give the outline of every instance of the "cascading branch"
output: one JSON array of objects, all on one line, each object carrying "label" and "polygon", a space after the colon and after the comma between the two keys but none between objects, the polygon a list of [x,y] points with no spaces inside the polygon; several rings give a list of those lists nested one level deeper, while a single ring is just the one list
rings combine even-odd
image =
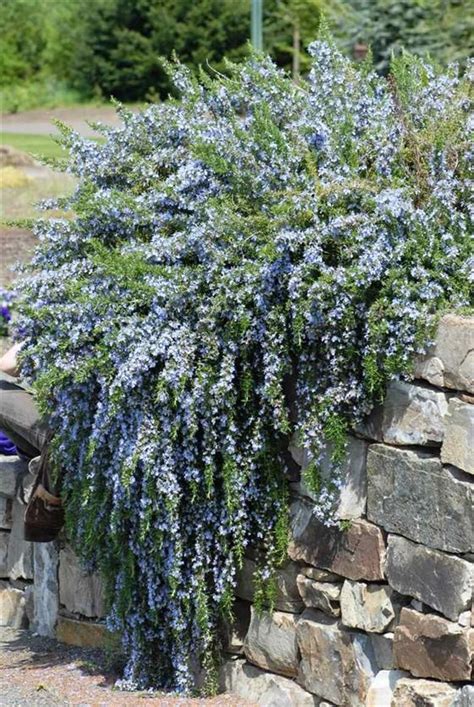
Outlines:
[{"label": "cascading branch", "polygon": [[[126,653],[125,684],[188,691],[205,672],[204,691],[214,689],[219,621],[231,611],[236,571],[249,544],[261,549],[257,593],[262,603],[272,595],[271,570],[285,553],[287,536],[287,493],[284,452],[293,431],[315,456],[306,480],[319,492],[318,517],[332,523],[346,428],[367,413],[389,378],[408,370],[414,352],[422,350],[439,311],[469,304],[470,233],[469,188],[469,82],[453,68],[443,75],[408,55],[395,60],[389,81],[341,56],[327,40],[310,45],[313,64],[307,83],[296,86],[264,56],[229,68],[229,76],[196,80],[180,65],[171,69],[182,97],[134,114],[121,109],[122,128],[102,128],[106,143],[96,144],[64,129],[63,143],[70,149],[69,170],[80,177],[77,190],[68,203],[74,218],[40,220],[35,227],[40,241],[31,266],[16,285],[20,293],[18,333],[26,342],[22,365],[56,434],[55,457],[63,468],[68,531],[83,558],[105,573],[110,600],[109,627],[122,633]],[[317,468],[325,440],[331,443],[334,475],[322,478]]]}]

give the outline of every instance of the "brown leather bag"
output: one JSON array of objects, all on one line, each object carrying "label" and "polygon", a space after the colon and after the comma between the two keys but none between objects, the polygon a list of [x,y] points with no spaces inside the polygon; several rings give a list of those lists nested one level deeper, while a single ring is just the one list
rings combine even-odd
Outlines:
[{"label": "brown leather bag", "polygon": [[[50,542],[56,538],[64,524],[64,510],[61,499],[57,494],[59,489],[52,487],[49,472],[49,451],[52,433],[50,433],[41,452],[38,472],[32,488],[31,494],[24,513],[24,540],[35,542]],[[50,492],[54,490],[55,494]]]}]

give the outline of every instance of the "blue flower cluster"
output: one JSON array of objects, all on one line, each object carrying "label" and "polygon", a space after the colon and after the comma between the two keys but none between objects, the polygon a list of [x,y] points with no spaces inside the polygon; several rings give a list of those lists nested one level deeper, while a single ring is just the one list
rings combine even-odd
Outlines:
[{"label": "blue flower cluster", "polygon": [[[108,626],[121,633],[127,658],[123,684],[188,691],[199,683],[212,691],[220,621],[231,614],[236,572],[250,543],[259,557],[257,592],[264,602],[274,566],[285,554],[287,535],[287,475],[284,455],[293,432],[312,453],[311,484],[320,492],[315,512],[326,524],[334,521],[347,428],[365,415],[393,376],[407,373],[414,353],[424,349],[439,311],[468,305],[472,223],[469,196],[469,106],[467,83],[453,68],[441,76],[417,59],[399,58],[388,81],[342,57],[328,41],[318,40],[309,47],[314,62],[307,82],[296,86],[268,58],[254,57],[242,65],[229,66],[229,76],[198,81],[181,65],[171,69],[183,97],[133,114],[121,108],[122,126],[102,129],[106,141],[100,145],[64,129],[64,144],[70,151],[69,168],[80,180],[69,203],[74,219],[43,218],[35,225],[39,243],[31,268],[20,277],[19,329],[26,340],[21,363],[55,432],[55,462],[63,467],[68,530],[84,560],[105,573],[110,603]],[[319,478],[318,463],[329,439],[334,471],[330,480]]]},{"label": "blue flower cluster", "polygon": [[9,332],[9,326],[12,319],[12,308],[14,305],[16,294],[13,290],[0,287],[0,336],[8,336]]}]

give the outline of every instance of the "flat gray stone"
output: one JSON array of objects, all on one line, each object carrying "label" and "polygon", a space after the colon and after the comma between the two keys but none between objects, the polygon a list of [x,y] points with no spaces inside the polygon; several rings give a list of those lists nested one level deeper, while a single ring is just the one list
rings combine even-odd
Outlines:
[{"label": "flat gray stone", "polygon": [[33,600],[34,606],[33,615],[32,630],[42,636],[55,637],[55,629],[58,616],[59,602],[58,569],[58,540],[46,543],[34,543],[34,589]]},{"label": "flat gray stone", "polygon": [[389,630],[392,626],[401,609],[401,605],[393,589],[387,585],[377,584],[370,584],[346,580],[343,585],[340,599],[341,601],[342,623],[346,626],[360,629],[367,632],[383,633]]},{"label": "flat gray stone", "polygon": [[220,671],[220,679],[221,689],[231,693],[250,703],[265,707],[321,707],[320,700],[289,679],[278,675],[266,672],[242,660],[232,660],[225,662]]},{"label": "flat gray stone", "polygon": [[272,613],[263,612],[260,616],[252,606],[250,626],[244,642],[244,652],[248,660],[261,668],[289,677],[295,677],[298,672],[298,656],[296,638],[296,627],[297,619],[294,614],[276,611]]},{"label": "flat gray stone", "polygon": [[384,578],[385,545],[382,532],[380,528],[362,519],[352,521],[348,529],[342,530],[337,527],[327,527],[317,519],[312,511],[311,502],[299,497],[290,507],[290,541],[287,554],[295,561],[307,563],[345,577],[357,580],[364,579],[375,581]]},{"label": "flat gray stone", "polygon": [[452,398],[449,403],[448,413],[445,419],[446,430],[445,436],[441,450],[441,459],[443,463],[450,464],[455,466],[470,474],[474,475],[474,405],[463,401],[458,398]]},{"label": "flat gray stone", "polygon": [[11,529],[12,525],[12,499],[1,496],[0,499],[0,529],[4,530],[7,529]]},{"label": "flat gray stone", "polygon": [[0,455],[0,496],[15,498],[18,487],[19,481],[27,475],[28,475],[28,466],[27,462],[22,460],[18,457],[14,456],[8,456]]},{"label": "flat gray stone", "polygon": [[368,480],[368,519],[389,532],[399,534],[430,547],[455,553],[470,552],[474,546],[473,486],[450,468],[443,468],[438,457],[428,452],[397,448],[374,443],[369,449],[367,462]]},{"label": "flat gray stone", "polygon": [[297,625],[297,637],[301,658],[299,667],[298,682],[307,690],[337,705],[351,705],[351,707],[365,707],[368,690],[378,669],[369,636],[344,629],[340,622],[312,609],[305,609]]},{"label": "flat gray stone", "polygon": [[474,317],[451,314],[447,314],[440,320],[434,344],[425,356],[419,357],[415,365],[414,377],[424,379],[438,387],[442,387],[474,393]]},{"label": "flat gray stone", "polygon": [[8,564],[7,560],[8,556],[8,548],[10,536],[10,531],[0,531],[0,578],[8,578]]},{"label": "flat gray stone", "polygon": [[297,583],[300,594],[306,607],[319,609],[330,616],[336,617],[340,616],[341,611],[339,601],[341,593],[341,584],[325,582],[317,582],[301,574],[297,578]]},{"label": "flat gray stone", "polygon": [[383,405],[377,406],[365,422],[356,428],[357,432],[381,442],[398,445],[440,445],[444,435],[444,417],[448,408],[448,394],[431,388],[402,381],[394,381],[389,384]]},{"label": "flat gray stone", "polygon": [[24,518],[25,506],[15,499],[12,506],[12,526],[9,540],[7,561],[8,567],[8,575],[10,579],[33,579],[33,543],[24,540]]},{"label": "flat gray stone", "polygon": [[77,613],[90,618],[95,617],[102,618],[105,614],[103,582],[97,573],[92,573],[83,569],[76,554],[68,544],[59,554],[59,599],[69,612]]},{"label": "flat gray stone", "polygon": [[474,583],[474,565],[458,557],[434,550],[395,535],[389,535],[386,570],[389,583],[399,593],[414,597],[453,620],[458,620],[459,614],[471,606]]},{"label": "flat gray stone", "polygon": [[[366,465],[367,449],[367,442],[348,434],[347,441],[346,458],[343,464],[341,477],[342,483],[339,501],[335,515],[339,519],[355,519],[365,515],[367,494]],[[304,481],[304,472],[311,461],[311,456],[308,451],[293,445],[289,446],[294,460],[301,465],[301,481],[292,485],[293,489],[298,493],[311,499],[317,501],[318,497],[313,494]],[[322,478],[327,477],[331,474],[331,463],[330,458],[332,446],[328,444],[320,466]]]},{"label": "flat gray stone", "polygon": [[391,631],[383,634],[378,634],[372,633],[370,637],[379,670],[391,670],[395,668],[393,652],[393,639],[394,635]]},{"label": "flat gray stone", "polygon": [[[304,606],[297,588],[296,579],[299,572],[299,566],[289,560],[281,567],[276,570],[275,577],[277,589],[274,606],[277,610],[298,613],[304,608]],[[238,571],[235,594],[239,598],[252,602],[254,598],[255,588],[254,577],[257,567],[256,561],[244,556],[242,569]]]},{"label": "flat gray stone", "polygon": [[414,679],[409,677],[405,677],[397,682],[393,695],[391,706],[396,707],[453,707],[453,701],[456,697],[458,691],[455,687],[449,684],[431,680],[419,679]]}]

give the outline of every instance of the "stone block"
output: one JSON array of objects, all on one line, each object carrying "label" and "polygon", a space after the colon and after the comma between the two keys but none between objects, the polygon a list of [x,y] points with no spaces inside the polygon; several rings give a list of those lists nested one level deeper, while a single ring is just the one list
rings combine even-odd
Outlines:
[{"label": "stone block", "polygon": [[27,462],[15,456],[10,456],[0,455],[0,496],[14,498],[17,492],[19,481],[28,475],[28,466]]},{"label": "stone block", "polygon": [[367,462],[368,480],[368,518],[390,532],[399,534],[433,548],[455,553],[469,552],[474,545],[473,485],[449,468],[443,468],[438,457],[426,451],[417,451],[392,447],[380,444],[370,445]]},{"label": "stone block", "polygon": [[471,623],[472,609],[463,612],[459,615],[458,619],[458,623],[462,626],[467,627],[471,626]]},{"label": "stone block", "polygon": [[8,582],[0,581],[0,626],[7,626],[13,628],[28,628],[28,620],[26,612],[26,603],[24,591],[9,586]]},{"label": "stone block", "polygon": [[342,585],[328,582],[317,582],[301,574],[297,578],[298,589],[305,606],[308,607],[319,609],[330,616],[339,617],[341,612],[339,602]]},{"label": "stone block", "polygon": [[291,505],[291,534],[288,553],[292,560],[304,562],[354,580],[365,579],[373,582],[384,578],[383,565],[385,557],[385,546],[382,531],[376,526],[364,520],[353,520],[348,529],[342,530],[337,527],[328,527],[319,521],[312,512],[311,503],[299,498]]},{"label": "stone block", "polygon": [[299,569],[301,573],[306,577],[315,581],[320,582],[334,582],[332,583],[342,582],[344,578],[334,573],[321,569],[309,566],[301,566]]},{"label": "stone block", "polygon": [[272,613],[263,612],[260,616],[252,606],[250,626],[244,642],[244,652],[248,660],[261,668],[268,670],[290,677],[296,676],[298,672],[298,655],[296,637],[296,625],[297,619],[294,614],[276,611]]},{"label": "stone block", "polygon": [[8,564],[7,560],[8,556],[8,548],[10,536],[10,531],[0,531],[0,578],[8,578]]},{"label": "stone block", "polygon": [[[347,439],[346,458],[342,466],[342,472],[341,476],[342,484],[338,506],[336,512],[336,517],[340,519],[355,519],[365,515],[367,494],[366,466],[367,448],[367,442],[352,436],[348,435]],[[303,473],[311,461],[311,457],[308,451],[292,445],[290,449],[293,457],[300,465]],[[331,464],[330,457],[332,448],[329,443],[320,465],[320,470],[322,477],[329,477],[331,473]],[[313,500],[318,500],[306,485],[302,473],[301,482],[292,485],[293,489],[298,493]]]},{"label": "stone block", "polygon": [[363,630],[368,632],[383,633],[390,629],[399,613],[401,608],[400,602],[393,590],[388,585],[370,584],[346,580],[342,588],[341,601],[342,623],[346,626]]},{"label": "stone block", "polygon": [[451,464],[474,476],[474,404],[464,402],[458,398],[452,398],[449,403],[448,413],[445,419],[446,428],[445,435],[441,451],[441,459],[443,463]]},{"label": "stone block", "polygon": [[105,625],[101,623],[83,620],[77,620],[61,616],[59,616],[57,621],[56,630],[56,637],[58,641],[75,646],[93,648],[105,648],[112,635],[107,629]]},{"label": "stone block", "polygon": [[76,554],[71,547],[68,545],[59,552],[59,600],[70,612],[80,614],[90,618],[95,617],[101,618],[105,615],[103,582],[97,573],[88,572],[82,567]]},{"label": "stone block", "polygon": [[33,555],[34,567],[33,615],[32,630],[43,636],[54,637],[59,605],[58,566],[58,541],[54,541],[47,543],[34,543],[34,551]]},{"label": "stone block", "polygon": [[424,379],[436,386],[457,390],[464,390],[474,394],[474,317],[447,314],[440,319],[434,345],[430,348],[425,356],[420,356],[416,362],[414,371],[415,377]]},{"label": "stone block", "polygon": [[376,657],[377,664],[380,670],[391,670],[395,668],[393,649],[393,638],[394,634],[391,632],[383,634],[378,634],[372,633],[370,637],[374,653]]},{"label": "stone block", "polygon": [[298,676],[298,682],[307,690],[337,705],[351,705],[351,707],[364,707],[370,684],[377,670],[376,662],[369,636],[344,629],[339,621],[330,618],[321,612],[306,608],[297,624],[297,639],[301,657]]},{"label": "stone block", "polygon": [[[277,569],[275,575],[277,590],[275,601],[275,606],[276,610],[298,613],[304,608],[296,583],[296,578],[300,569],[295,563],[288,561],[281,567]],[[242,569],[237,572],[237,580],[235,593],[237,597],[252,602],[254,597],[255,586],[254,585],[254,576],[257,566],[256,562],[248,557],[244,557]]]},{"label": "stone block", "polygon": [[458,690],[451,707],[473,707],[474,703],[474,685],[467,685]]},{"label": "stone block", "polygon": [[474,565],[458,557],[440,552],[412,542],[402,537],[389,534],[386,570],[389,583],[398,592],[415,598],[453,620],[458,620],[459,614],[471,606],[474,583]]},{"label": "stone block", "polygon": [[444,392],[427,387],[402,381],[394,381],[389,384],[383,405],[378,405],[366,420],[356,427],[356,432],[372,439],[390,444],[401,445],[440,445],[443,439],[444,431],[444,417],[447,413],[449,396]]},{"label": "stone block", "polygon": [[11,529],[12,525],[12,500],[8,498],[4,497],[0,497],[0,529],[4,530],[7,529]]},{"label": "stone block", "polygon": [[284,677],[266,672],[242,660],[227,661],[222,667],[220,675],[221,689],[253,704],[263,707],[287,707],[291,706],[300,707],[320,707],[320,699],[306,691],[292,680]]},{"label": "stone block", "polygon": [[391,703],[391,707],[453,707],[453,702],[458,691],[451,685],[445,683],[422,679],[418,680],[407,677],[398,681],[393,696]]},{"label": "stone block", "polygon": [[14,499],[12,509],[12,525],[8,547],[8,555],[7,559],[8,569],[8,576],[12,579],[16,579],[20,578],[27,579],[33,579],[33,543],[24,540],[24,518],[25,506],[18,501]]},{"label": "stone block", "polygon": [[457,624],[436,615],[418,613],[412,609],[404,608],[401,613],[400,623],[396,628],[394,634],[394,653],[397,666],[408,671],[415,677],[433,678],[442,681],[466,681],[471,679],[471,666],[474,644],[473,629],[465,629]]},{"label": "stone block", "polygon": [[394,692],[399,682],[408,675],[406,672],[398,670],[382,670],[376,675],[369,688],[366,700],[366,707],[389,707],[393,698]]}]

